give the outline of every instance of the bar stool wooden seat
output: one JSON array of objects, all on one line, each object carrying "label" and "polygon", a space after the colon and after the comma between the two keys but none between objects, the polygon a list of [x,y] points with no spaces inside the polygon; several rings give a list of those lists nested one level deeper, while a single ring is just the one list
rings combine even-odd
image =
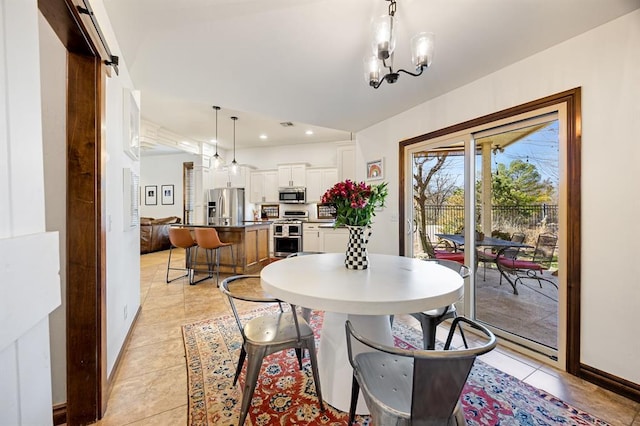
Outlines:
[{"label": "bar stool wooden seat", "polygon": [[214,262],[215,260],[216,280],[217,286],[219,282],[220,252],[219,254],[220,248],[229,247],[231,253],[231,257],[234,269],[233,273],[236,274],[236,264],[234,256],[233,243],[223,242],[221,241],[215,228],[195,228],[195,240],[197,245],[196,252],[200,248],[206,249],[206,260],[208,271],[208,278],[213,277],[213,272]]},{"label": "bar stool wooden seat", "polygon": [[[191,284],[192,278],[191,258],[192,248],[196,246],[196,243],[191,234],[189,229],[180,227],[169,227],[169,239],[171,243],[169,251],[169,256],[167,266],[166,283],[169,283],[178,279],[186,277],[189,277]],[[176,267],[172,267],[171,262],[172,253],[174,248],[180,248],[185,250],[185,266],[180,268]],[[171,270],[180,270],[185,272],[184,274],[170,279],[169,276]]]}]

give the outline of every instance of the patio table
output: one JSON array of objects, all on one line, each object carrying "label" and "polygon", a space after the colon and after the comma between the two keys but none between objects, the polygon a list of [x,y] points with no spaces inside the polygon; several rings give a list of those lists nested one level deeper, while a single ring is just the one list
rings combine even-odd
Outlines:
[{"label": "patio table", "polygon": [[[476,247],[490,247],[497,250],[496,257],[496,261],[504,252],[504,251],[510,248],[533,248],[533,246],[522,243],[491,237],[485,237],[482,239],[476,239],[475,243]],[[465,237],[461,234],[436,234],[437,237],[451,242],[456,250],[461,249],[465,244]],[[495,261],[496,265],[500,273],[509,283],[513,287],[514,294],[518,294],[515,283],[501,267],[499,262]]]}]

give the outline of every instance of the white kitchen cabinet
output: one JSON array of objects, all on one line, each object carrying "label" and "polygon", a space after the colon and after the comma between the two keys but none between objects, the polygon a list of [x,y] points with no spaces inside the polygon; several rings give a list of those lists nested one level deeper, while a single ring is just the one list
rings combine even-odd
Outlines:
[{"label": "white kitchen cabinet", "polygon": [[337,149],[338,177],[340,181],[348,179],[354,181],[356,180],[355,159],[355,145],[346,145],[344,146],[339,146]]},{"label": "white kitchen cabinet", "polygon": [[321,238],[320,234],[321,232],[318,224],[314,223],[303,223],[303,251],[321,252]]},{"label": "white kitchen cabinet", "polygon": [[265,203],[271,203],[278,202],[278,173],[275,169],[268,171],[252,171],[250,174],[250,187],[249,202],[256,204]]},{"label": "white kitchen cabinet", "polygon": [[306,187],[306,164],[290,164],[286,165],[278,165],[278,187]]},{"label": "white kitchen cabinet", "polygon": [[347,228],[335,228],[332,227],[328,228],[321,228],[321,251],[329,253],[333,252],[337,252],[344,253],[347,247],[349,236],[349,232]]},{"label": "white kitchen cabinet", "polygon": [[334,228],[331,226],[321,226],[317,223],[303,223],[303,251],[322,252],[345,252],[349,236],[348,228]]},{"label": "white kitchen cabinet", "polygon": [[306,174],[307,202],[313,203],[314,202],[319,202],[323,194],[336,183],[338,182],[338,168],[315,168],[313,169],[307,169]]},{"label": "white kitchen cabinet", "polygon": [[230,167],[224,166],[226,167],[213,171],[213,182],[214,188],[223,188],[227,187],[238,188],[245,188],[247,185],[247,168],[242,166],[238,167],[237,173],[232,173]]}]

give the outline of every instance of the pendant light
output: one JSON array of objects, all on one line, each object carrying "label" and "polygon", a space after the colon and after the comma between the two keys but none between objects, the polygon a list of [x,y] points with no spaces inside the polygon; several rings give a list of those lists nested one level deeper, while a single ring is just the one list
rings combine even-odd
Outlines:
[{"label": "pendant light", "polygon": [[214,169],[218,169],[219,166],[221,161],[218,152],[218,112],[221,108],[218,106],[212,106],[215,111],[216,118],[215,147],[214,163],[213,162]]},{"label": "pendant light", "polygon": [[[396,41],[395,35],[398,24],[396,17],[396,0],[385,0],[389,3],[388,14],[379,17],[372,22],[372,52],[364,58],[364,67],[365,79],[372,88],[378,89],[385,80],[389,85],[395,83],[401,73],[416,77],[421,75],[425,69],[431,65],[434,51],[434,33],[420,32],[413,37],[410,44],[412,61],[415,68],[415,72],[400,69],[393,71],[393,57]],[[387,74],[381,74],[386,67]]]},{"label": "pendant light", "polygon": [[232,116],[233,117],[229,117],[234,121],[233,128],[233,160],[231,164],[231,171],[233,174],[237,174],[238,170],[238,164],[235,157],[236,143],[236,122],[238,119],[238,117]]}]

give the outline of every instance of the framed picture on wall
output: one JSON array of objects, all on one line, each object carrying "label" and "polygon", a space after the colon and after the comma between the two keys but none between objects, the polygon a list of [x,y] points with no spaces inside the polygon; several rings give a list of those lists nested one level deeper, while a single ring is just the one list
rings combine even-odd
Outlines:
[{"label": "framed picture on wall", "polygon": [[383,159],[371,161],[366,163],[366,176],[367,180],[374,180],[383,179],[384,175]]},{"label": "framed picture on wall", "polygon": [[174,185],[162,185],[161,188],[162,193],[161,198],[162,196],[161,201],[162,205],[173,205],[174,203]]},{"label": "framed picture on wall", "polygon": [[157,205],[157,185],[151,185],[149,186],[145,186],[145,205]]},{"label": "framed picture on wall", "polygon": [[134,91],[127,89],[123,89],[123,127],[124,131],[123,140],[123,146],[124,152],[134,160],[139,160],[140,146],[139,140],[140,138],[140,116],[139,99],[140,95],[139,91]]}]

